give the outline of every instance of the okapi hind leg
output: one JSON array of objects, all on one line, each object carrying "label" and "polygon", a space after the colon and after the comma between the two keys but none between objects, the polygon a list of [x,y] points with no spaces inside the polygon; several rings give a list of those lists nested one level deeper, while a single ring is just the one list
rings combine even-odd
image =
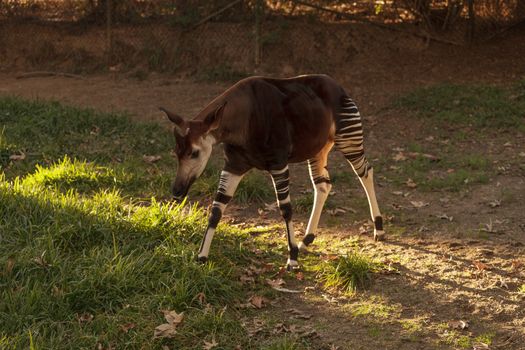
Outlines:
[{"label": "okapi hind leg", "polygon": [[365,156],[363,145],[363,134],[361,118],[357,107],[353,101],[347,97],[343,97],[339,114],[338,119],[335,141],[336,148],[341,151],[358,176],[367,196],[369,204],[371,216],[374,223],[374,240],[383,240],[385,235],[383,228],[383,220],[377,202],[374,185],[373,174],[373,170]]},{"label": "okapi hind leg", "polygon": [[214,201],[212,205],[207,228],[200,247],[198,255],[198,260],[203,263],[207,261],[208,256],[212,240],[217,226],[227,205],[232,198],[238,185],[244,175],[237,175],[224,170],[220,174],[220,180],[217,193]]},{"label": "okapi hind leg", "polygon": [[359,179],[364,189],[368,199],[371,214],[374,225],[374,240],[379,241],[385,239],[385,233],[383,227],[383,222],[382,218],[377,202],[374,185],[373,174],[373,168],[370,167],[364,176],[360,176]]},{"label": "okapi hind leg", "polygon": [[289,193],[289,169],[287,164],[285,167],[279,170],[270,170],[271,175],[275,190],[277,199],[277,203],[280,209],[282,217],[285,221],[289,255],[287,262],[287,269],[290,270],[298,267],[298,256],[299,250],[295,238],[292,219],[292,210],[291,201]]},{"label": "okapi hind leg", "polygon": [[299,249],[302,251],[307,251],[307,246],[311,244],[314,241],[322,211],[332,187],[330,180],[328,171],[326,167],[328,154],[333,146],[333,142],[329,142],[316,157],[308,160],[308,164],[311,180],[314,187],[314,201],[312,210],[307,227],[305,236],[299,244]]}]

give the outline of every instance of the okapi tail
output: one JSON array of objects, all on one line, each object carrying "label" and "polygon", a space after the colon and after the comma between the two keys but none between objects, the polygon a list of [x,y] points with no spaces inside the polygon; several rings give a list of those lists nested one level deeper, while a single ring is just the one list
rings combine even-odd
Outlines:
[{"label": "okapi tail", "polygon": [[345,157],[352,166],[357,175],[362,178],[362,177],[367,175],[369,169],[371,168],[365,155],[363,144],[363,133],[361,117],[358,109],[354,101],[346,95],[341,97],[340,105],[337,111],[336,124],[335,145],[337,149],[343,153]]}]

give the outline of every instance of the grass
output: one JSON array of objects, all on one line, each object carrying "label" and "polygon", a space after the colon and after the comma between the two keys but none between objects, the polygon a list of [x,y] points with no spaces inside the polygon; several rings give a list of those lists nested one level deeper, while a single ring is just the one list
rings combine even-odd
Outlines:
[{"label": "grass", "polygon": [[[172,348],[201,349],[204,341],[216,340],[222,348],[233,348],[239,344],[244,349],[258,348],[244,331],[235,305],[246,300],[250,291],[239,282],[240,267],[255,257],[249,245],[247,232],[221,223],[214,241],[212,262],[203,265],[195,263],[195,255],[207,223],[206,212],[194,205],[164,201],[175,165],[169,153],[172,142],[169,132],[153,124],[136,124],[124,116],[62,106],[57,103],[31,102],[13,98],[0,98],[0,121],[3,125],[0,136],[0,348],[69,349],[99,348],[160,349],[166,346]],[[153,339],[154,328],[164,322],[163,309],[185,312],[185,319],[174,339]],[[161,160],[153,164],[142,161],[143,154],[162,155]],[[11,155],[24,153],[24,160],[11,160]],[[284,340],[281,349],[296,348],[291,339],[288,346]],[[199,302],[199,295],[205,295],[205,304]],[[133,327],[123,330],[130,323]]]},{"label": "grass", "polygon": [[[395,169],[388,167],[393,163],[389,160],[381,160],[374,165],[378,168],[378,173],[383,174],[398,186],[405,186],[406,181],[410,178],[417,184],[418,190],[427,191],[444,191],[457,192],[476,184],[485,184],[489,182],[491,175],[494,175],[496,171],[493,167],[489,159],[484,155],[477,153],[464,154],[460,155],[454,154],[453,150],[445,150],[440,154],[427,149],[419,144],[417,148],[420,155],[399,162],[395,162]],[[435,153],[443,156],[438,162],[421,155],[425,153]]]},{"label": "grass", "polygon": [[345,256],[341,256],[334,260],[330,260],[321,265],[318,276],[319,280],[325,288],[339,290],[346,294],[354,294],[357,290],[366,288],[371,281],[371,274],[379,268],[379,265],[373,261],[370,257],[356,251],[353,251]]},{"label": "grass", "polygon": [[525,94],[523,79],[510,87],[503,87],[483,85],[472,85],[442,84],[423,89],[419,89],[398,99],[395,105],[411,112],[418,116],[431,119],[435,122],[446,125],[471,126],[478,128],[496,128],[525,130],[525,122],[523,118],[523,110],[525,110]]}]

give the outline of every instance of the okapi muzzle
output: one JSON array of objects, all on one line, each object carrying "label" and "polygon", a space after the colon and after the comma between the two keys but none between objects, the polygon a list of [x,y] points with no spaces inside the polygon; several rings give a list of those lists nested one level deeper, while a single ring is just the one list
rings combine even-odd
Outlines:
[{"label": "okapi muzzle", "polygon": [[181,202],[187,195],[192,185],[195,181],[197,177],[192,177],[187,181],[183,182],[175,180],[172,184],[171,189],[173,196],[173,197],[177,202]]}]

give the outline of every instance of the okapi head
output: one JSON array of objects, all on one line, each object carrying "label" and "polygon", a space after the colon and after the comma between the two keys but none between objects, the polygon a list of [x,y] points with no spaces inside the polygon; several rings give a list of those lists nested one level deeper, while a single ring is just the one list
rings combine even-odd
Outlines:
[{"label": "okapi head", "polygon": [[166,113],[169,119],[174,125],[174,134],[176,141],[176,147],[175,151],[178,159],[178,166],[176,178],[172,185],[172,192],[175,199],[179,201],[185,197],[194,181],[202,174],[210,157],[212,150],[212,146],[216,143],[216,139],[211,133],[218,128],[222,115],[223,110],[226,103],[224,103],[205,116],[204,118],[187,121],[178,115],[167,110],[161,107],[160,110]]}]

